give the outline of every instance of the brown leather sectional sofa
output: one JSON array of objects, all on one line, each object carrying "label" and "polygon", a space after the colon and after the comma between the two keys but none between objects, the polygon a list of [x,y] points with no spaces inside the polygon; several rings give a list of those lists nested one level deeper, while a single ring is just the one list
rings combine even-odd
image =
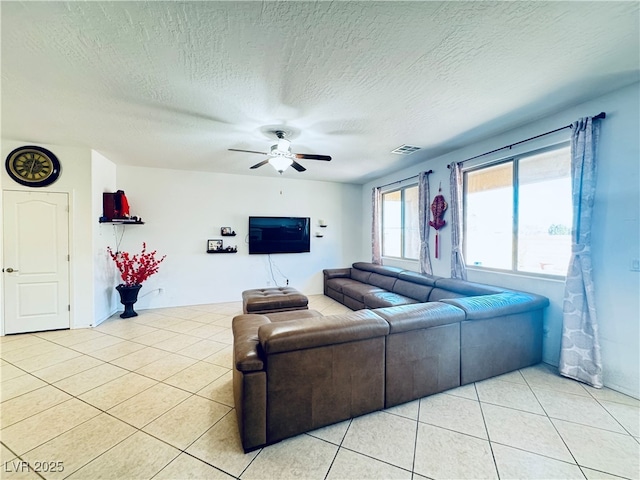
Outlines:
[{"label": "brown leather sectional sofa", "polygon": [[549,300],[541,296],[458,280],[421,275],[413,272],[361,262],[349,268],[325,270],[325,294],[357,311],[338,315],[324,316],[312,310],[292,311],[265,315],[247,314],[234,317],[234,394],[241,439],[246,452],[310,430],[538,363],[541,359],[543,311]]}]

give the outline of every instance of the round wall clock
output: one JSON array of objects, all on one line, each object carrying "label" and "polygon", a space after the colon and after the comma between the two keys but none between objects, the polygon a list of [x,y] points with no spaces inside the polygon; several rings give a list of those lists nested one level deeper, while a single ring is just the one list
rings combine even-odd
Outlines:
[{"label": "round wall clock", "polygon": [[33,187],[42,187],[50,185],[57,180],[60,174],[60,163],[56,156],[50,151],[44,148],[36,146],[23,146],[12,151],[7,157],[5,165],[7,172],[11,178],[22,185]]}]

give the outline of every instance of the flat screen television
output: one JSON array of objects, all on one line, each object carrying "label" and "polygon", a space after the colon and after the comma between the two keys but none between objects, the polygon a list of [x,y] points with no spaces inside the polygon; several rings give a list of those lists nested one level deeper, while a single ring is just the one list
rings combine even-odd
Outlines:
[{"label": "flat screen television", "polygon": [[281,217],[249,216],[249,254],[293,253],[310,252],[310,217]]}]

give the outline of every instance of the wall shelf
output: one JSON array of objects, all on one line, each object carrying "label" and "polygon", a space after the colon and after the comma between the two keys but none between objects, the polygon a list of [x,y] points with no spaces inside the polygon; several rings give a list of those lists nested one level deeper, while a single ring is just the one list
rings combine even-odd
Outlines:
[{"label": "wall shelf", "polygon": [[[237,253],[237,246],[232,247],[230,246],[223,247],[223,239],[209,239],[207,242],[207,248],[206,253],[210,254],[225,253]],[[230,227],[220,227],[220,237],[236,237],[236,232]]]},{"label": "wall shelf", "polygon": [[144,225],[144,221],[134,220],[121,219],[105,220],[99,219],[99,223],[117,224],[128,225]]}]

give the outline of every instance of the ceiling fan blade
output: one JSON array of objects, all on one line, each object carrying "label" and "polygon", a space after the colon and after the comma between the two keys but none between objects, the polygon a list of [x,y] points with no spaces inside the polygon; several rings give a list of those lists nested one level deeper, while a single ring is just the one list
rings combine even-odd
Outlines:
[{"label": "ceiling fan blade", "polygon": [[316,160],[329,161],[331,160],[331,156],[323,155],[308,154],[304,154],[296,153],[295,156],[298,159]]},{"label": "ceiling fan blade", "polygon": [[292,167],[293,168],[299,172],[303,172],[307,169],[300,164],[293,160],[291,165]]},{"label": "ceiling fan blade", "polygon": [[268,159],[254,165],[249,168],[251,169],[255,169],[260,167],[268,163],[269,161]]},{"label": "ceiling fan blade", "polygon": [[264,155],[268,155],[268,153],[255,151],[250,150],[234,149],[230,148],[229,151],[243,152],[248,153],[254,153]]}]

